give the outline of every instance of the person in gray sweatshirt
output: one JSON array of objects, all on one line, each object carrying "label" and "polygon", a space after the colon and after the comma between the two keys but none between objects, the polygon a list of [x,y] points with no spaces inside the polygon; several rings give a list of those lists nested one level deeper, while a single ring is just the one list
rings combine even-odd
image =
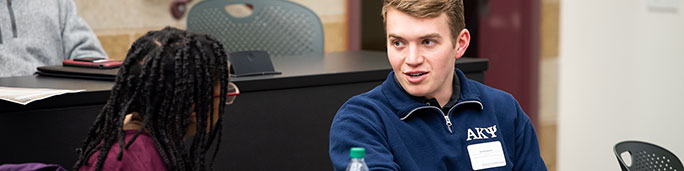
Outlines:
[{"label": "person in gray sweatshirt", "polygon": [[85,21],[77,15],[77,11],[75,3],[71,0],[0,0],[0,77],[21,76],[30,75],[34,73],[39,66],[54,65],[60,65],[63,59],[71,59],[85,57],[107,57],[99,41],[91,29]]}]

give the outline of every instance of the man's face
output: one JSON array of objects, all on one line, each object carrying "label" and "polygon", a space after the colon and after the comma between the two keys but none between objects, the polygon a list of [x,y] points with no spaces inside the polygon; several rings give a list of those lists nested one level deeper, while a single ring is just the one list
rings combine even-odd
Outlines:
[{"label": "man's face", "polygon": [[405,91],[414,96],[430,98],[435,98],[439,95],[444,96],[450,96],[451,92],[455,61],[458,55],[455,47],[452,43],[450,30],[447,21],[447,16],[443,13],[435,18],[416,18],[390,7],[386,14],[387,50],[389,61],[392,66],[396,78]]}]

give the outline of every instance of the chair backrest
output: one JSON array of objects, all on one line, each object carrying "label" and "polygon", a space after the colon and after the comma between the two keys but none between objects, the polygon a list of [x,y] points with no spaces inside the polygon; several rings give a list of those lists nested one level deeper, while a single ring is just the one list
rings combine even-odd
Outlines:
[{"label": "chair backrest", "polygon": [[[614,151],[620,165],[623,171],[653,170],[671,171],[674,170],[680,171],[684,171],[682,164],[678,157],[671,152],[666,149],[656,145],[650,143],[637,141],[624,141],[619,143],[614,146]],[[631,156],[631,165],[627,165],[621,155],[624,152],[628,152]]]},{"label": "chair backrest", "polygon": [[[282,56],[311,55],[323,55],[324,49],[324,37],[322,23],[316,14],[308,8],[293,2],[278,0],[205,0],[198,3],[191,8],[188,14],[187,23],[187,30],[193,32],[207,34],[211,35],[222,41],[228,53],[243,51],[260,50],[267,51],[269,55],[277,57]],[[226,6],[236,4],[248,4],[252,6],[252,11],[251,15],[241,18],[233,16],[226,11]]]}]

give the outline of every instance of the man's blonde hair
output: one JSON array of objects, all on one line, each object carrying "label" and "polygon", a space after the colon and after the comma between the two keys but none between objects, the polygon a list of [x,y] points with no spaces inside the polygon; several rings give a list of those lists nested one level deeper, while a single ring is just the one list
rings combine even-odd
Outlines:
[{"label": "man's blonde hair", "polygon": [[392,8],[417,18],[435,18],[442,14],[440,13],[445,13],[447,17],[447,22],[450,27],[452,44],[455,48],[457,38],[461,30],[465,29],[464,13],[464,9],[462,0],[384,0],[382,9],[383,23],[386,28],[386,19],[387,11]]}]

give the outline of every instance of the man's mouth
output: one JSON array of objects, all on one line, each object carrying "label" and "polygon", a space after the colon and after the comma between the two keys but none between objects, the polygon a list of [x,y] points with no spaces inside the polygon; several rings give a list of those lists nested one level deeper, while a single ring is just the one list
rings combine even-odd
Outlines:
[{"label": "man's mouth", "polygon": [[409,73],[408,75],[412,77],[418,77],[423,75],[427,73],[424,72],[419,72],[421,73]]},{"label": "man's mouth", "polygon": [[430,72],[422,71],[407,71],[403,73],[406,75],[407,75],[412,78],[417,78],[429,73]]}]

